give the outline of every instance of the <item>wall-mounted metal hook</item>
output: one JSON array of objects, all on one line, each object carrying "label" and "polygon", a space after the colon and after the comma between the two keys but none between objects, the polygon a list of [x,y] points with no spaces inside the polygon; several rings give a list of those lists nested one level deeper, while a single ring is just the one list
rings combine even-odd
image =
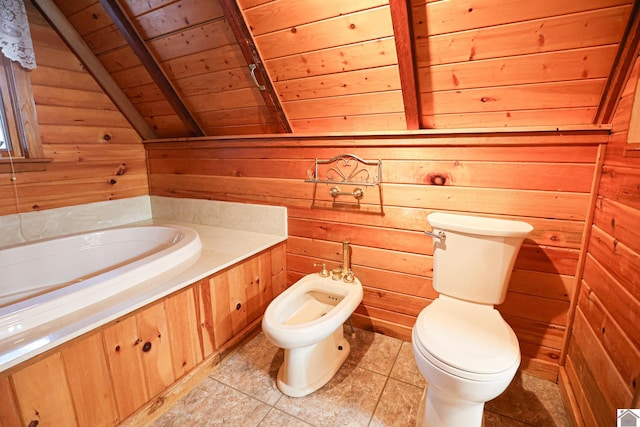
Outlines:
[{"label": "wall-mounted metal hook", "polygon": [[262,91],[266,90],[266,86],[262,85],[259,84],[257,80],[255,75],[255,71],[257,67],[256,64],[252,63],[253,64],[249,64],[249,67],[253,81],[258,88],[258,89]]}]

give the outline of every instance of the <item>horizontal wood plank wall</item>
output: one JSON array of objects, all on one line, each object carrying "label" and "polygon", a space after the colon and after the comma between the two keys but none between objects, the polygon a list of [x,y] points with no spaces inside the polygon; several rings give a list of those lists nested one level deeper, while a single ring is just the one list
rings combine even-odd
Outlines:
[{"label": "horizontal wood plank wall", "polygon": [[422,128],[446,128],[541,125],[589,124],[593,122],[602,91],[612,67],[620,39],[631,10],[631,0],[536,1],[514,0],[499,2],[488,0],[431,1],[412,0],[412,19],[419,92],[422,114]]},{"label": "horizontal wood plank wall", "polygon": [[[341,241],[351,241],[353,269],[364,285],[364,300],[354,316],[358,325],[408,340],[417,314],[437,296],[432,287],[432,242],[422,231],[428,229],[426,215],[433,211],[450,211],[525,220],[535,227],[531,237],[526,240],[516,264],[507,299],[500,309],[519,337],[524,357],[523,368],[541,377],[555,379],[589,200],[598,145],[608,139],[606,133],[532,133],[464,135],[428,138],[398,135],[394,137],[346,137],[212,140],[204,138],[187,141],[147,143],[152,194],[173,197],[186,197],[281,205],[288,207],[289,227],[287,266],[289,285],[305,274],[318,270],[313,263],[324,263],[331,269],[340,264]],[[303,182],[314,166],[314,158],[328,159],[345,152],[370,160],[382,159],[382,185],[365,189],[365,197],[357,204],[353,198],[342,196],[333,203],[328,185]]]},{"label": "horizontal wood plank wall", "polygon": [[147,172],[145,154],[140,138],[65,44],[31,4],[27,2],[30,24],[37,64],[37,68],[30,73],[43,146],[44,156],[53,159],[45,171],[17,173],[16,186],[18,194],[19,206],[16,199],[12,181],[3,179],[0,183],[0,215],[12,214],[136,196],[148,194]]},{"label": "horizontal wood plank wall", "polygon": [[[151,3],[129,0],[121,2],[122,7],[153,55],[204,132],[209,135],[223,135],[269,133],[277,133],[277,126],[252,78],[246,61],[217,1],[183,0]],[[161,138],[189,134],[185,127],[135,54],[97,0],[77,0],[72,2],[59,0],[57,4],[140,112]]]},{"label": "horizontal wood plank wall", "polygon": [[618,408],[638,408],[640,392],[640,233],[638,229],[640,222],[640,157],[625,156],[624,151],[636,84],[640,68],[640,61],[637,60],[634,70],[620,101],[613,119],[613,130],[605,156],[581,286],[564,369],[568,387],[576,403],[577,413],[573,416],[588,426],[614,425]]},{"label": "horizontal wood plank wall", "polygon": [[406,129],[403,100],[390,10],[387,0],[363,0],[355,2],[345,2],[341,0],[282,0],[275,2],[260,2],[241,0],[240,4],[257,46],[294,132],[310,132],[369,130],[397,130]]},{"label": "horizontal wood plank wall", "polygon": [[163,97],[160,90],[108,15],[104,9],[97,0],[86,0],[64,1],[57,0],[56,4],[85,42],[104,66],[159,137],[183,134],[189,134],[185,126]]}]

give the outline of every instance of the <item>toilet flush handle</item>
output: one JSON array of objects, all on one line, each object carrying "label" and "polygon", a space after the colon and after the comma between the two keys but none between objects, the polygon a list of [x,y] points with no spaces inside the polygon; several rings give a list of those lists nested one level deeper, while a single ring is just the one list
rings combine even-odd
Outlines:
[{"label": "toilet flush handle", "polygon": [[444,242],[446,238],[446,234],[442,231],[440,231],[437,233],[436,233],[429,231],[425,231],[424,233],[429,236],[433,238],[433,239],[437,239],[441,241],[442,242]]}]

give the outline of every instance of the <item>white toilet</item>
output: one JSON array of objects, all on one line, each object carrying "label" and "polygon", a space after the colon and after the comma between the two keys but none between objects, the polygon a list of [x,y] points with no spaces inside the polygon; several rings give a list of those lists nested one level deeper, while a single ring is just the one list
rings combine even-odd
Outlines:
[{"label": "white toilet", "polygon": [[262,322],[263,333],[275,345],[284,349],[284,361],[278,372],[277,379],[277,386],[284,394],[294,397],[304,396],[320,388],[331,379],[346,359],[350,351],[350,346],[343,333],[343,323],[350,317],[362,300],[363,292],[361,283],[350,271],[348,276],[339,275],[334,281],[331,276],[324,277],[318,273],[306,275],[274,299],[266,309]]},{"label": "white toilet", "polygon": [[433,231],[434,253],[433,287],[440,295],[419,314],[412,333],[412,347],[419,370],[428,382],[428,388],[422,400],[418,415],[418,426],[439,427],[481,427],[484,403],[499,396],[511,382],[520,364],[520,352],[516,335],[493,306],[504,302],[510,277],[520,246],[533,227],[525,222],[440,213],[432,213],[427,218]]}]

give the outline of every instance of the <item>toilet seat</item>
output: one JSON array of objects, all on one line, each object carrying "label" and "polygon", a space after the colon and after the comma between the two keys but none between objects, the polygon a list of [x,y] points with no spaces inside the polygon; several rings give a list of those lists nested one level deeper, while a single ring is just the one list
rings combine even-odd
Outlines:
[{"label": "toilet seat", "polygon": [[415,347],[426,359],[439,368],[453,375],[472,380],[483,381],[493,381],[512,371],[514,366],[520,364],[520,354],[518,342],[514,332],[495,309],[491,306],[471,303],[454,299],[441,295],[420,313],[414,327],[413,336]]}]

